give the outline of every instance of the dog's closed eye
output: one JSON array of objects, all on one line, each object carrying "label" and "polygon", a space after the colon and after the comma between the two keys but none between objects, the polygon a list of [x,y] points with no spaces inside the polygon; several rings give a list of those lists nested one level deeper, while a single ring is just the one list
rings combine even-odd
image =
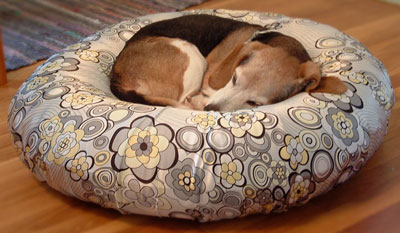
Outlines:
[{"label": "dog's closed eye", "polygon": [[237,81],[237,75],[235,71],[232,78],[232,84],[235,85],[236,85]]},{"label": "dog's closed eye", "polygon": [[263,105],[262,103],[250,100],[246,101],[247,104],[253,107],[255,107]]},{"label": "dog's closed eye", "polygon": [[241,58],[239,63],[238,66],[244,65],[248,63],[250,59],[251,55],[252,54],[247,54],[249,55],[246,55]]}]

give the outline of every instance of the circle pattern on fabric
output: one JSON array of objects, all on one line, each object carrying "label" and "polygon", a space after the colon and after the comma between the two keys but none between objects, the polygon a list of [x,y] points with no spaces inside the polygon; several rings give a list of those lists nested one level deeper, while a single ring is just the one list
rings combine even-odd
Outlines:
[{"label": "circle pattern on fabric", "polygon": [[222,218],[232,219],[233,218],[239,217],[241,214],[240,210],[234,208],[228,207],[221,207],[218,211],[218,216],[220,216]]},{"label": "circle pattern on fabric", "polygon": [[63,86],[57,86],[59,87],[54,87],[46,90],[43,96],[44,99],[54,99],[62,96],[68,93],[71,90],[67,87]]},{"label": "circle pattern on fabric", "polygon": [[125,109],[117,109],[108,113],[108,118],[114,122],[121,122],[126,120],[131,117],[133,113],[129,110]]},{"label": "circle pattern on fabric", "polygon": [[286,194],[285,193],[285,192],[282,187],[278,186],[276,186],[273,191],[273,196],[275,200],[280,200],[284,199]]},{"label": "circle pattern on fabric", "polygon": [[106,136],[100,136],[98,137],[94,140],[93,145],[96,149],[100,149],[99,150],[104,148],[108,145],[109,141],[109,138]]},{"label": "circle pattern on fabric", "polygon": [[121,31],[118,33],[118,37],[119,36],[121,40],[125,41],[125,42],[129,40],[134,34],[132,31],[124,30],[125,31]]},{"label": "circle pattern on fabric", "polygon": [[255,187],[260,188],[260,189],[268,187],[269,183],[269,179],[270,180],[267,175],[268,167],[262,160],[253,160],[249,165],[249,174],[250,180]]},{"label": "circle pattern on fabric", "polygon": [[233,155],[237,158],[243,161],[244,161],[248,158],[248,154],[246,153],[246,149],[244,144],[242,143],[236,143],[233,148],[232,151]]},{"label": "circle pattern on fabric", "polygon": [[277,145],[281,146],[285,145],[284,140],[286,133],[282,130],[278,128],[277,128],[273,130],[271,134],[272,142]]},{"label": "circle pattern on fabric", "polygon": [[188,126],[190,127],[186,127],[179,129],[176,135],[176,140],[179,146],[183,149],[189,152],[196,152],[198,151],[202,148],[203,144],[203,135],[194,127]]},{"label": "circle pattern on fabric", "polygon": [[318,135],[314,132],[310,130],[302,130],[299,135],[300,142],[303,147],[304,148],[309,151],[315,151],[319,148],[320,144],[320,141]]},{"label": "circle pattern on fabric", "polygon": [[14,130],[18,130],[19,127],[22,122],[25,118],[26,114],[26,110],[23,108],[19,110],[15,116],[13,120],[13,125],[12,125]]},{"label": "circle pattern on fabric", "polygon": [[320,23],[307,19],[296,19],[295,21],[297,24],[309,26],[317,25]]},{"label": "circle pattern on fabric", "polygon": [[289,117],[293,120],[293,121],[302,126],[306,128],[313,129],[317,129],[321,128],[321,117],[319,113],[311,108],[305,107],[293,107],[288,110]]},{"label": "circle pattern on fabric", "polygon": [[111,155],[109,151],[101,151],[97,153],[94,157],[94,161],[97,166],[101,166],[107,163],[110,159]]},{"label": "circle pattern on fabric", "polygon": [[107,36],[112,36],[114,35],[119,31],[115,28],[106,28],[101,31],[100,32],[102,35]]},{"label": "circle pattern on fabric", "polygon": [[308,105],[312,107],[321,108],[325,108],[326,106],[326,102],[322,101],[320,101],[320,100],[313,97],[307,97],[303,99],[303,102]]},{"label": "circle pattern on fabric", "polygon": [[216,151],[220,153],[224,153],[230,151],[233,146],[234,142],[234,138],[233,137],[228,130],[222,129],[217,129],[219,130],[214,130],[210,131],[207,135],[207,141],[210,146]]},{"label": "circle pattern on fabric", "polygon": [[265,120],[264,118],[262,122],[266,130],[267,129],[271,129],[275,127],[278,123],[278,117],[276,115],[270,114],[266,114]]},{"label": "circle pattern on fabric", "polygon": [[25,104],[29,106],[30,105],[31,105],[37,101],[37,100],[41,98],[42,94],[42,92],[38,91],[36,92],[35,92],[29,96],[28,97],[25,102]]},{"label": "circle pattern on fabric", "polygon": [[243,190],[243,193],[244,197],[251,198],[255,198],[256,196],[256,192],[257,192],[255,188],[251,185],[246,185],[245,187],[244,185],[242,192]]},{"label": "circle pattern on fabric", "polygon": [[93,189],[93,184],[92,182],[88,180],[84,180],[83,182],[82,180],[82,188],[86,191],[92,191]]},{"label": "circle pattern on fabric", "polygon": [[331,137],[328,134],[324,133],[321,136],[321,141],[323,146],[328,150],[332,149],[333,145],[333,141]]},{"label": "circle pattern on fabric", "polygon": [[87,141],[93,140],[94,139],[99,136],[106,131],[108,124],[106,119],[102,117],[97,117],[95,118],[90,118],[81,124],[79,128],[83,130],[84,131],[84,135],[82,139],[82,140]]},{"label": "circle pattern on fabric", "polygon": [[213,165],[216,161],[217,160],[215,152],[212,149],[208,148],[206,149],[204,149],[202,154],[202,158],[205,164],[206,163],[208,165]]},{"label": "circle pattern on fabric", "polygon": [[327,38],[322,38],[317,41],[316,43],[316,47],[319,48],[323,49],[338,48],[343,47],[345,44],[345,42],[338,38],[334,37],[325,37]]},{"label": "circle pattern on fabric", "polygon": [[156,108],[154,106],[146,105],[134,104],[130,106],[129,105],[129,109],[135,112],[142,113],[150,112],[155,110]]},{"label": "circle pattern on fabric", "polygon": [[240,193],[229,191],[228,193],[227,191],[223,197],[223,201],[222,199],[224,205],[226,206],[235,207],[239,207],[241,203],[242,198],[240,194]]},{"label": "circle pattern on fabric", "polygon": [[65,118],[69,116],[70,115],[70,111],[68,110],[63,110],[57,115],[61,118]]},{"label": "circle pattern on fabric", "polygon": [[99,50],[98,53],[99,53],[99,57],[98,57],[100,61],[107,63],[113,63],[115,60],[115,56],[109,51],[103,50]]},{"label": "circle pattern on fabric", "polygon": [[224,193],[221,187],[219,186],[215,186],[214,190],[213,190],[209,192],[208,193],[209,198],[211,203],[220,203],[222,200]]},{"label": "circle pattern on fabric", "polygon": [[349,164],[350,160],[350,156],[346,151],[339,149],[337,149],[335,154],[337,167],[341,170],[343,169]]},{"label": "circle pattern on fabric", "polygon": [[35,149],[37,147],[39,139],[39,135],[35,132],[34,132],[32,133],[31,133],[28,139],[28,144],[30,148],[31,151]]},{"label": "circle pattern on fabric", "polygon": [[109,168],[105,167],[104,168],[100,168],[95,171],[94,174],[94,179],[96,183],[97,184],[101,187],[105,189],[109,189],[113,187],[116,181],[116,178],[112,169],[113,168]]},{"label": "circle pattern on fabric", "polygon": [[333,160],[330,155],[329,152],[322,150],[318,150],[314,155],[311,162],[311,169],[314,179],[318,182],[322,182],[328,178],[331,174],[333,170],[334,166],[334,164]]},{"label": "circle pattern on fabric", "polygon": [[97,117],[109,112],[110,111],[114,108],[113,107],[109,105],[98,105],[94,107],[93,107],[88,111],[89,115],[89,116],[93,117]]},{"label": "circle pattern on fabric", "polygon": [[252,137],[251,135],[247,134],[246,133],[245,139],[246,145],[252,150],[260,153],[267,152],[268,152],[271,146],[271,141],[269,135],[265,133],[263,137],[259,138]]}]

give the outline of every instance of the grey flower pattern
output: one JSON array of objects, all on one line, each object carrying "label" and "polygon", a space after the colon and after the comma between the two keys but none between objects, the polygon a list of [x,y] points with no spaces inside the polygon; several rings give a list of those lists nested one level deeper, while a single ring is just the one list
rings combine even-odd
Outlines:
[{"label": "grey flower pattern", "polygon": [[245,198],[242,203],[240,209],[242,218],[244,216],[260,213],[263,213],[264,208],[260,204],[255,202],[253,199],[249,198]]},{"label": "grey flower pattern", "polygon": [[326,117],[327,122],[330,126],[333,134],[342,141],[345,146],[350,147],[354,143],[360,141],[360,136],[358,130],[358,121],[353,115],[340,110],[341,109],[330,108]]},{"label": "grey flower pattern", "polygon": [[335,72],[350,70],[352,67],[352,63],[348,61],[346,61],[332,60],[332,61],[325,63],[322,67],[322,71],[326,73],[337,73]]},{"label": "grey flower pattern", "polygon": [[209,198],[206,193],[214,189],[214,183],[212,182],[205,183],[205,180],[211,180],[211,173],[203,170],[190,158],[187,158],[181,162],[179,161],[175,166],[175,167],[169,170],[165,177],[166,184],[171,188],[167,190],[167,195],[174,197],[177,197],[184,202],[187,201],[194,203],[200,203],[205,204]]},{"label": "grey flower pattern", "polygon": [[204,176],[204,172],[198,168],[193,169],[190,165],[185,165],[180,168],[172,169],[166,178],[166,182],[169,186],[173,188],[176,196],[183,200],[190,200],[196,203],[200,201],[200,194],[205,192],[205,185],[203,182]]},{"label": "grey flower pattern", "polygon": [[233,159],[227,154],[223,154],[220,158],[221,163],[214,166],[214,174],[218,177],[220,177],[220,181],[223,186],[228,189],[235,185],[240,187],[244,185],[246,181],[246,180],[242,173],[243,173],[243,166],[242,162],[238,159]]},{"label": "grey flower pattern", "polygon": [[83,180],[87,180],[89,177],[89,170],[93,167],[94,163],[93,157],[89,156],[87,156],[86,152],[82,151],[77,154],[76,154],[74,158],[67,161],[65,165],[66,171],[67,169],[70,173],[71,178],[75,181]]},{"label": "grey flower pattern", "polygon": [[124,196],[126,199],[135,201],[141,205],[147,208],[155,208],[156,206],[157,201],[153,189],[147,186],[141,187],[140,186],[138,181],[134,179],[128,179],[127,189],[124,192]]},{"label": "grey flower pattern", "polygon": [[368,85],[369,82],[368,77],[369,76],[365,75],[365,72],[356,72],[351,70],[349,71],[344,71],[340,72],[340,75],[347,77],[350,82],[357,84],[361,84]]},{"label": "grey flower pattern", "polygon": [[265,119],[266,116],[265,113],[258,111],[246,110],[230,113],[224,113],[222,117],[218,121],[220,125],[224,128],[229,129],[234,136],[238,137],[242,137],[247,134],[249,134],[254,137],[261,137],[264,133],[264,127],[261,121]]},{"label": "grey flower pattern", "polygon": [[216,211],[213,209],[207,206],[199,206],[198,208],[194,209],[186,209],[186,211],[185,212],[191,216],[196,220],[200,222],[206,222],[212,220],[212,219],[214,216]]},{"label": "grey flower pattern", "polygon": [[294,170],[296,170],[297,169],[299,165],[305,165],[309,160],[309,156],[308,151],[304,148],[300,142],[300,141],[299,137],[294,137],[291,135],[286,135],[285,138],[285,146],[280,149],[279,152],[280,157],[284,160],[289,162],[290,167]]},{"label": "grey flower pattern", "polygon": [[69,108],[76,109],[74,110],[80,109],[88,105],[95,104],[103,101],[103,97],[96,95],[94,95],[88,92],[80,91],[81,92],[69,93],[67,94],[62,97],[63,101],[61,102],[61,106],[65,108]]},{"label": "grey flower pattern", "polygon": [[86,50],[90,48],[90,42],[88,41],[83,41],[79,42],[75,44],[71,45],[64,49],[65,52],[73,52],[79,50]]},{"label": "grey flower pattern", "polygon": [[310,172],[311,171],[305,170],[300,173],[300,174],[296,172],[291,174],[289,179],[290,183],[290,189],[286,200],[289,205],[296,205],[300,204],[308,199],[308,196],[314,192],[315,190],[315,183],[311,180],[312,176]]},{"label": "grey flower pattern", "polygon": [[363,102],[359,95],[356,93],[357,89],[351,84],[347,82],[344,82],[347,87],[348,88],[346,92],[342,94],[338,94],[318,93],[311,93],[312,96],[316,98],[327,102],[331,102],[337,107],[347,112],[351,112],[353,111],[353,107],[355,107],[359,109],[363,108]]},{"label": "grey flower pattern", "polygon": [[265,205],[273,202],[273,199],[271,191],[268,189],[257,190],[256,197],[254,199],[255,202],[260,204],[261,205]]},{"label": "grey flower pattern", "polygon": [[267,175],[269,179],[272,179],[273,184],[277,186],[279,186],[278,185],[283,187],[287,186],[287,179],[289,175],[289,171],[284,162],[282,161],[272,161],[267,171]]},{"label": "grey flower pattern", "polygon": [[55,79],[55,75],[46,75],[42,76],[35,76],[29,79],[24,87],[21,91],[21,93],[26,94],[27,94],[30,92],[36,91],[44,88],[50,85]]},{"label": "grey flower pattern", "polygon": [[394,101],[393,93],[390,93],[383,83],[381,81],[378,86],[373,88],[372,90],[372,94],[375,98],[375,99],[379,104],[379,105],[383,106],[384,109],[387,110],[391,109],[393,107]]},{"label": "grey flower pattern", "polygon": [[173,131],[169,126],[162,124],[155,125],[153,118],[146,116],[138,118],[132,122],[129,128],[126,127],[122,128],[116,132],[111,142],[114,153],[112,166],[118,171],[122,171],[130,169],[135,176],[142,182],[149,183],[155,179],[158,170],[165,170],[171,168],[176,164],[178,156],[176,146],[171,141],[174,135]]},{"label": "grey flower pattern", "polygon": [[36,75],[43,76],[52,74],[58,72],[59,70],[64,71],[74,71],[78,70],[78,66],[76,66],[80,63],[78,59],[72,58],[70,58],[62,56],[57,56],[57,55],[52,57],[47,60],[47,62],[41,65],[36,71]]},{"label": "grey flower pattern", "polygon": [[[352,38],[330,27],[306,20],[294,19],[281,15],[243,11],[231,11],[198,10],[185,12],[175,12],[172,16],[192,14],[210,14],[258,24],[266,28],[274,28],[278,31],[300,26],[310,36],[301,41],[315,56],[314,61],[322,65],[323,74],[338,76],[345,81],[349,91],[341,95],[317,94],[295,96],[286,102],[273,105],[261,106],[256,109],[222,113],[193,111],[135,104],[116,99],[107,87],[107,77],[121,49],[132,35],[145,25],[172,15],[147,16],[109,27],[56,54],[36,70],[21,87],[12,100],[8,115],[9,127],[22,159],[31,168],[39,180],[48,182],[51,187],[57,187],[80,199],[96,203],[104,207],[117,209],[121,212],[191,219],[203,222],[237,217],[255,213],[281,212],[292,206],[303,204],[336,184],[342,183],[359,170],[378,148],[387,127],[387,123],[394,103],[394,97],[387,72],[381,63],[363,46]],[[65,177],[55,180],[51,177]]]}]

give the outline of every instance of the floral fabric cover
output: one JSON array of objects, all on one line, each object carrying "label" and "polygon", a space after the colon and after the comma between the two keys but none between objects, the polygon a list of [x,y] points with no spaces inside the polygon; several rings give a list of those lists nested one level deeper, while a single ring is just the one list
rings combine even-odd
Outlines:
[{"label": "floral fabric cover", "polygon": [[[379,147],[385,134],[394,99],[389,77],[383,65],[358,41],[329,26],[304,19],[290,18],[279,14],[242,11],[216,10],[196,10],[187,12],[155,14],[124,21],[101,31],[67,48],[51,57],[32,74],[20,88],[11,102],[8,119],[10,132],[23,161],[39,180],[47,182],[51,187],[67,195],[127,213],[183,218],[205,221],[233,218],[255,213],[281,212],[293,206],[301,205],[318,195],[345,181],[359,170]],[[323,73],[339,77],[348,87],[348,91],[341,95],[301,93],[278,104],[259,107],[251,110],[222,113],[181,110],[168,107],[147,106],[120,101],[110,92],[108,75],[115,59],[127,40],[142,27],[156,21],[181,16],[187,14],[210,14],[261,25],[270,30],[275,30],[295,38],[303,44],[315,62],[322,64]]]}]

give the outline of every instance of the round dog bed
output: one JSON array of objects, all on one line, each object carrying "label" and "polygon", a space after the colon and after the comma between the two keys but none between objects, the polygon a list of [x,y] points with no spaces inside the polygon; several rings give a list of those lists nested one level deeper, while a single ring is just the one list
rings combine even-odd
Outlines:
[{"label": "round dog bed", "polygon": [[[216,10],[197,10],[192,11],[151,15],[125,21],[105,29],[67,48],[51,57],[32,74],[15,95],[10,106],[8,121],[14,143],[20,152],[22,161],[30,168],[37,178],[64,194],[119,210],[120,212],[193,219],[207,221],[238,217],[254,213],[281,212],[290,207],[299,205],[345,181],[361,168],[377,149],[383,140],[394,99],[389,77],[384,67],[361,43],[331,27],[304,19],[296,19],[277,14],[242,11]],[[224,113],[191,111],[164,107],[147,106],[120,101],[110,92],[108,75],[115,59],[127,40],[142,27],[156,21],[181,16],[188,14],[210,14],[257,24],[293,37],[302,43],[314,61],[320,63],[324,74],[340,77],[349,89],[342,95],[302,93],[280,103],[248,110]]]}]

